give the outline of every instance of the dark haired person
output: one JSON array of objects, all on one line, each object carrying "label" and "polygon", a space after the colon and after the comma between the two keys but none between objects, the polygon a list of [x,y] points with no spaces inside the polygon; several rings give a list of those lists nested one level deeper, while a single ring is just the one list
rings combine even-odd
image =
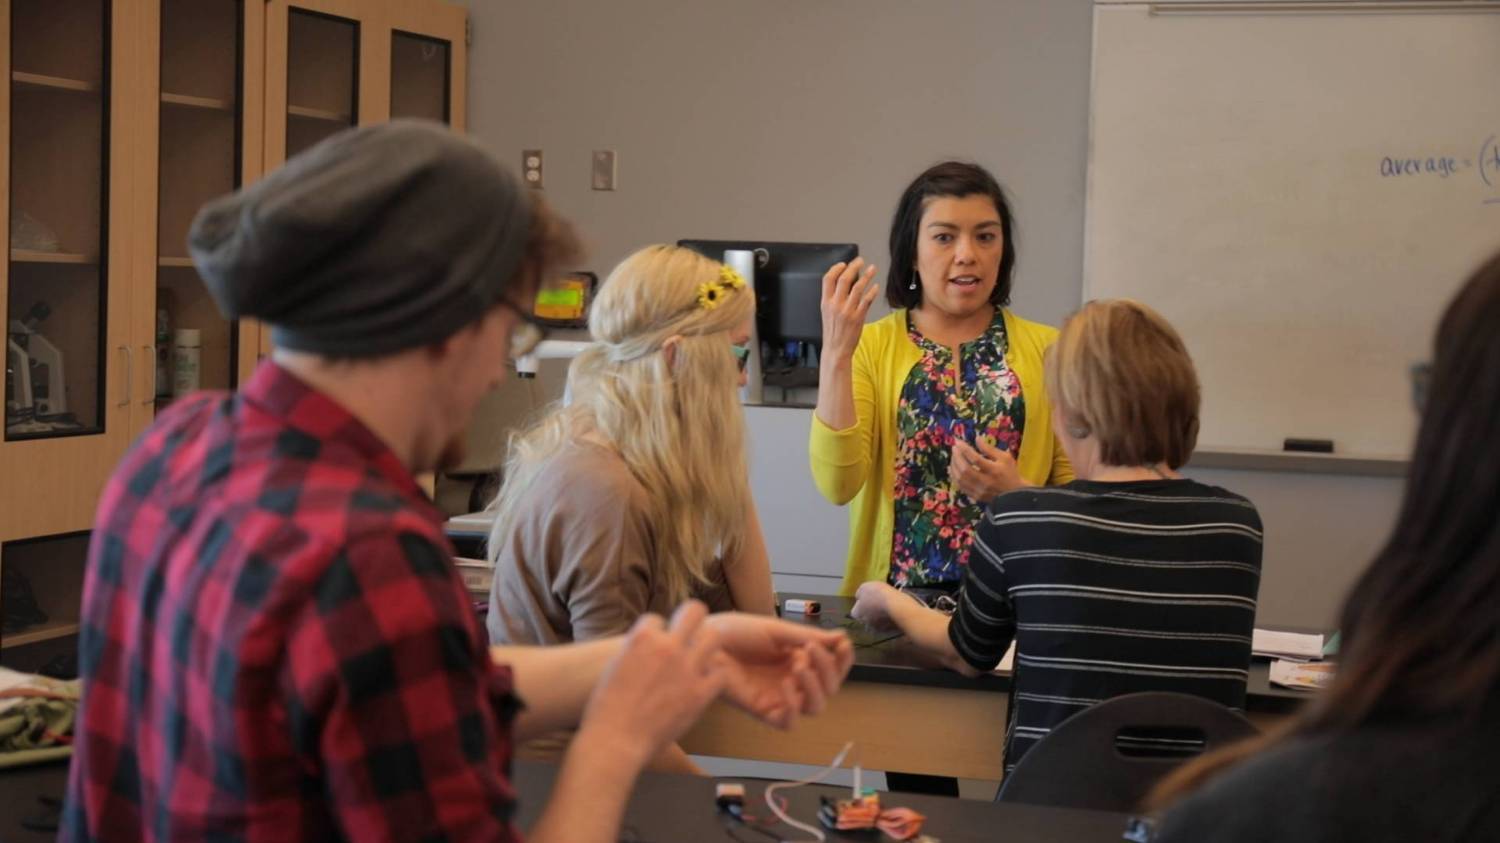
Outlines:
[{"label": "dark haired person", "polygon": [[974,529],[986,500],[1019,487],[1071,481],[1073,473],[1051,430],[1049,402],[1042,388],[1043,351],[1055,340],[1057,330],[1018,317],[1008,309],[1016,256],[1015,227],[1007,196],[991,174],[977,165],[948,161],[926,170],[907,187],[893,217],[885,297],[894,312],[869,325],[863,321],[878,292],[875,268],[860,261],[833,266],[823,279],[823,349],[817,406],[810,435],[810,468],[820,492],[836,505],[850,504],[851,539],[841,593],[851,595],[866,580],[956,591],[969,558]]},{"label": "dark haired person", "polygon": [[1045,363],[1045,383],[1052,402],[1054,430],[1080,479],[1062,486],[1016,490],[992,500],[977,532],[974,554],[951,618],[901,595],[884,582],[862,584],[852,614],[866,624],[896,626],[917,645],[963,673],[993,669],[1013,640],[1017,644],[1013,699],[1004,752],[1007,773],[1052,729],[1091,705],[1125,694],[1163,690],[1202,697],[1236,710],[1244,707],[1262,556],[1262,525],[1255,506],[1241,496],[1178,475],[1195,447],[1199,424],[1200,387],[1192,360],[1176,330],[1151,308],[1131,300],[1092,301],[1067,320]]},{"label": "dark haired person", "polygon": [[1343,645],[1337,679],[1288,727],[1199,760],[1163,783],[1153,803],[1180,801],[1163,819],[1160,841],[1418,841],[1500,841],[1500,778],[1493,761],[1500,752],[1500,438],[1500,253],[1478,270],[1449,307],[1436,333],[1435,354],[1403,504],[1387,543],[1353,587],[1342,610]]}]

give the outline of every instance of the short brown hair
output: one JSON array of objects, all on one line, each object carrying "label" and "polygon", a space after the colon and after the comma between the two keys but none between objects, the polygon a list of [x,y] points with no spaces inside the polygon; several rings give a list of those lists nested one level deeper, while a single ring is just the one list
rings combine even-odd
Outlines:
[{"label": "short brown hair", "polygon": [[1048,394],[1054,405],[1063,410],[1075,436],[1094,436],[1099,442],[1101,461],[1107,465],[1136,466],[1165,463],[1174,470],[1186,463],[1195,446],[1199,427],[1200,387],[1194,366],[1179,333],[1159,314],[1140,302],[1122,299],[1091,301],[1068,319],[1046,359],[1045,376]]}]

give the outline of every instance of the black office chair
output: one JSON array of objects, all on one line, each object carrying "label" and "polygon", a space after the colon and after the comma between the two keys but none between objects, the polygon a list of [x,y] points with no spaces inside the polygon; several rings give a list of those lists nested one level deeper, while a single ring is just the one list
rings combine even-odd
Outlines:
[{"label": "black office chair", "polygon": [[1152,787],[1169,772],[1191,758],[1258,734],[1257,728],[1240,715],[1215,702],[1199,697],[1177,693],[1149,692],[1118,696],[1072,716],[1032,747],[1003,783],[996,800],[1120,812],[1133,812]]}]

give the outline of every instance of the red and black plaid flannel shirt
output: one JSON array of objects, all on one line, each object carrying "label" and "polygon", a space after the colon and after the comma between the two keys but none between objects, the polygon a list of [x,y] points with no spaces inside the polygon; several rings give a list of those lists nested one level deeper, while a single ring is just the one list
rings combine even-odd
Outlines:
[{"label": "red and black plaid flannel shirt", "polygon": [[238,395],[204,394],[172,407],[130,451],[104,492],[90,549],[79,645],[84,689],[61,840],[101,840],[512,840],[514,792],[508,779],[511,720],[516,709],[509,672],[493,665],[436,511],[392,452],[348,412],[273,363],[265,363]]}]

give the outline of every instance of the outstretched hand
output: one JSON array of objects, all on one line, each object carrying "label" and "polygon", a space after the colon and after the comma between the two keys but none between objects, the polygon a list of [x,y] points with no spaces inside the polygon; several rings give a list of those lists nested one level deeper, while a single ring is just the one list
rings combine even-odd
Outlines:
[{"label": "outstretched hand", "polygon": [[727,701],[772,726],[783,729],[790,728],[800,716],[821,714],[829,698],[839,689],[853,663],[853,645],[842,631],[821,629],[762,616],[726,612],[707,619],[715,629],[722,648],[720,662],[726,677],[724,695]]},{"label": "outstretched hand", "polygon": [[605,669],[584,711],[580,732],[596,732],[600,738],[629,745],[633,759],[641,765],[688,729],[708,705],[723,692],[730,679],[730,666],[725,663],[720,635],[714,627],[706,623],[707,609],[700,601],[688,601],[678,608],[668,625],[659,615],[642,615],[627,634],[621,651]]}]

